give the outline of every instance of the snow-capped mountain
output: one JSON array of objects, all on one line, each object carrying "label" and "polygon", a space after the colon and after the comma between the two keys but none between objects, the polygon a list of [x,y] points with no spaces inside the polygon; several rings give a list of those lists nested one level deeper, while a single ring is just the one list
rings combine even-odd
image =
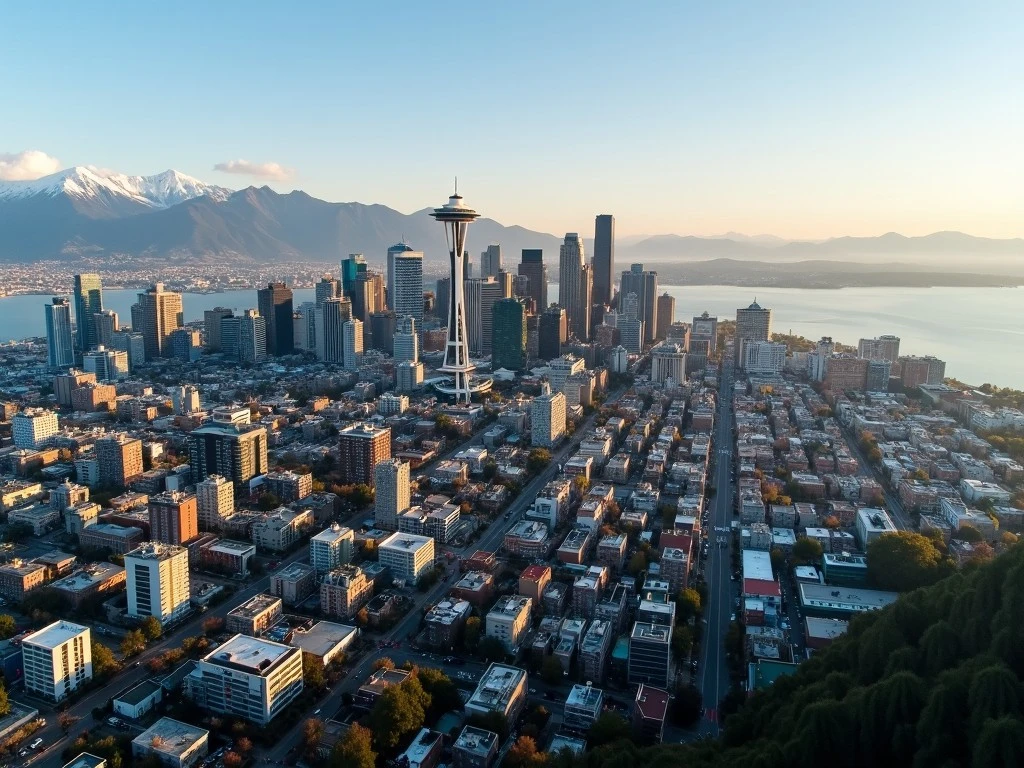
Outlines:
[{"label": "snow-capped mountain", "polygon": [[[138,204],[139,212],[148,209],[162,209],[205,195],[216,201],[223,201],[232,194],[233,190],[209,184],[173,170],[150,176],[129,176],[122,174],[103,174],[86,167],[78,166],[31,181],[0,181],[0,201],[24,200],[38,196],[53,197],[65,195],[82,200],[109,198],[112,202],[121,199]],[[131,211],[120,210],[114,215],[122,215]]]}]

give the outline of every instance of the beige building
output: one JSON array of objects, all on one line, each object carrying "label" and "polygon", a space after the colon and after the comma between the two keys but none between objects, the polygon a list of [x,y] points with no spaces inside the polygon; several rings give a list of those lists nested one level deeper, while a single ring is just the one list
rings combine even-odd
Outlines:
[{"label": "beige building", "polygon": [[373,583],[358,566],[344,565],[327,573],[320,584],[320,595],[321,609],[326,615],[351,618],[373,595]]},{"label": "beige building", "polygon": [[308,510],[295,511],[282,507],[252,525],[251,538],[254,544],[270,551],[281,552],[287,549],[294,544],[312,527],[314,522],[312,512]]},{"label": "beige building", "polygon": [[164,624],[183,618],[190,611],[190,586],[188,550],[183,547],[155,542],[147,542],[123,556],[127,575],[128,615],[133,618],[155,617]]},{"label": "beige building", "polygon": [[402,533],[394,533],[382,541],[378,547],[378,559],[381,564],[388,566],[396,579],[404,579],[410,583],[414,582],[427,570],[433,566],[435,553],[434,540],[428,537]]},{"label": "beige building", "polygon": [[41,564],[27,562],[17,558],[15,558],[9,562],[0,566],[0,595],[12,602],[19,602],[31,591],[43,585],[46,580],[47,568]]},{"label": "beige building", "polygon": [[282,602],[280,598],[264,594],[259,594],[228,612],[226,619],[226,630],[233,633],[237,633],[255,637],[261,635],[277,623],[283,615]]},{"label": "beige building", "polygon": [[530,625],[532,600],[528,597],[514,595],[501,598],[489,612],[486,617],[486,636],[498,638],[509,652],[514,652],[522,642]]},{"label": "beige building", "polygon": [[132,756],[139,765],[147,757],[154,756],[163,765],[173,768],[188,768],[198,762],[208,754],[208,742],[209,732],[199,727],[169,718],[164,716],[132,741]]},{"label": "beige building", "polygon": [[292,563],[285,568],[272,575],[270,582],[270,593],[281,598],[285,604],[293,605],[303,602],[313,593],[316,585],[316,573],[314,569],[301,563]]}]

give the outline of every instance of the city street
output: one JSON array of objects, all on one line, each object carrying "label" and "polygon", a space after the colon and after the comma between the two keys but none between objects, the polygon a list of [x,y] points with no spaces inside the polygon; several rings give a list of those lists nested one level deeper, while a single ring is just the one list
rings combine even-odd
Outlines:
[{"label": "city street", "polygon": [[[714,445],[715,454],[713,486],[716,490],[709,522],[709,555],[704,562],[708,599],[704,615],[705,623],[697,681],[702,694],[705,714],[699,725],[699,734],[717,736],[719,731],[718,705],[730,688],[730,674],[724,647],[724,641],[734,608],[733,601],[736,591],[731,580],[731,556],[733,537],[731,533],[723,534],[718,529],[730,529],[735,495],[735,486],[730,477],[734,449],[732,408],[732,366],[727,362],[724,366],[719,392]],[[725,535],[727,546],[721,549],[716,543],[719,535]]]}]

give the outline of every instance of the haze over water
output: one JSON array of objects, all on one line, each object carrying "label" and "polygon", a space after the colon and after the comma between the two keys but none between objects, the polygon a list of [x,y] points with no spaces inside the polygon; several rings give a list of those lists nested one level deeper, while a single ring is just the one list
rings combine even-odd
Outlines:
[{"label": "haze over water", "polygon": [[[659,293],[668,292],[676,298],[676,320],[687,321],[704,311],[722,318],[734,318],[736,309],[750,304],[756,298],[761,306],[773,309],[773,331],[795,333],[813,339],[829,335],[841,343],[856,345],[858,338],[890,333],[901,337],[901,354],[934,355],[947,362],[946,375],[974,384],[988,383],[1024,389],[1024,356],[1017,353],[1024,345],[1024,288],[937,288],[917,289],[895,288],[852,288],[829,290],[666,285],[659,288]],[[0,298],[0,342],[35,336],[45,336],[43,305],[50,300],[48,296],[26,295]],[[238,310],[257,306],[255,289],[214,294],[183,294],[185,321],[201,320],[204,310],[222,306]],[[136,301],[138,290],[105,290],[104,306],[119,313],[122,324],[130,324],[130,306]],[[295,305],[314,299],[312,289],[295,290]],[[549,300],[557,301],[558,284],[549,285]]]}]

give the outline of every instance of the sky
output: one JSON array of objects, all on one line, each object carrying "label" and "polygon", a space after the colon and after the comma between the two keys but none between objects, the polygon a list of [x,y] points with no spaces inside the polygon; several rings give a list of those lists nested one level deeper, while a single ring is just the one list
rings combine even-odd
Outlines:
[{"label": "sky", "polygon": [[5,2],[0,68],[0,178],[25,178],[76,164],[146,175],[170,168],[231,188],[268,184],[281,192],[297,188],[327,200],[385,204],[406,213],[445,202],[457,174],[465,200],[485,216],[549,233],[592,232],[595,213],[615,214],[618,236],[667,233],[715,235],[730,231],[798,238],[958,230],[989,237],[1024,237],[1024,2],[962,2],[634,2],[576,1],[331,3],[39,3]]}]

